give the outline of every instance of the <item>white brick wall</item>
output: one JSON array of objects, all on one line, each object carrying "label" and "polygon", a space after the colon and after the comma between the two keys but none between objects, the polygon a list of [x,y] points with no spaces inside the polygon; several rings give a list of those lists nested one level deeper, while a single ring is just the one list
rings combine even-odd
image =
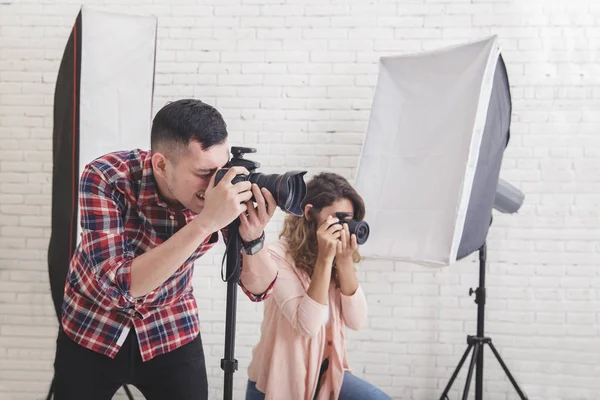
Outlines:
[{"label": "white brick wall", "polygon": [[[600,6],[596,0],[483,0],[467,2],[455,0],[361,1],[269,0],[108,0],[89,3],[115,10],[159,15],[156,108],[171,99],[193,95],[219,107],[231,127],[233,141],[257,147],[264,172],[306,167],[309,171],[334,170],[352,179],[367,121],[379,56],[436,48],[498,33],[509,70],[514,102],[513,136],[505,156],[503,175],[528,195],[520,217],[498,215],[490,234],[487,319],[486,328],[510,368],[532,400],[595,400],[600,398],[600,276],[597,269],[600,262],[600,187],[597,182],[600,170],[600,27]],[[38,399],[44,396],[50,383],[56,325],[49,293],[46,257],[50,223],[51,138],[53,90],[60,59],[80,1],[0,0],[0,399]],[[357,374],[375,383],[398,399],[413,400],[437,399],[466,346],[465,336],[475,332],[476,307],[467,290],[477,284],[476,256],[448,269],[431,270],[386,262],[365,262],[359,272],[370,303],[370,320],[365,330],[349,334],[350,361]],[[220,279],[221,246],[199,263],[195,278],[211,385],[211,399],[220,399],[223,377],[218,361],[223,357],[225,285]],[[235,376],[236,398],[242,399],[251,347],[258,338],[261,307],[241,299],[238,311],[237,356],[241,365]],[[506,400],[518,398],[488,349],[485,366],[486,400]],[[464,384],[466,366],[454,385],[453,399]],[[280,213],[269,230],[273,239],[281,219]]]}]

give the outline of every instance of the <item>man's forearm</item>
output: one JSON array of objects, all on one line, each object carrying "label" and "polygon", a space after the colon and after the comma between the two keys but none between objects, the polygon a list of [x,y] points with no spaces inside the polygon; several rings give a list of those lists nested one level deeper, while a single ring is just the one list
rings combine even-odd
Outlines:
[{"label": "man's forearm", "polygon": [[271,257],[266,246],[256,254],[251,256],[242,251],[243,257],[243,266],[240,278],[241,282],[246,289],[255,295],[259,295],[265,292],[269,287],[277,275],[278,269],[276,263]]},{"label": "man's forearm", "polygon": [[213,233],[198,217],[182,228],[169,239],[157,247],[135,258],[132,263],[131,270],[131,277],[130,292],[133,297],[137,297],[145,295],[158,287],[168,279],[177,270],[208,236]]}]

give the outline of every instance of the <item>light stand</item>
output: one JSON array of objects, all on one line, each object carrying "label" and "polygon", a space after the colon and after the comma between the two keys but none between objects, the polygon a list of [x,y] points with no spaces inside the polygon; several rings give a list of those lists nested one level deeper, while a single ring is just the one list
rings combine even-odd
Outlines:
[{"label": "light stand", "polygon": [[240,221],[237,217],[228,227],[228,236],[226,256],[227,258],[227,266],[226,271],[227,277],[227,293],[225,339],[225,344],[224,357],[221,361],[221,367],[225,374],[224,379],[224,400],[232,400],[233,392],[233,374],[238,368],[238,361],[234,358],[235,346],[235,338],[236,316],[237,294],[238,284],[240,280],[240,262],[241,240],[239,236],[239,227]]},{"label": "light stand", "polygon": [[470,351],[473,349],[473,354],[470,363],[463,394],[462,400],[467,400],[474,368],[475,366],[475,400],[483,400],[483,353],[485,344],[489,345],[496,358],[502,367],[505,373],[517,392],[521,400],[527,400],[527,397],[520,388],[505,364],[492,342],[492,338],[484,336],[485,308],[486,295],[485,280],[487,248],[485,241],[479,250],[479,287],[473,291],[472,287],[469,291],[469,295],[475,294],[475,303],[478,305],[477,310],[477,336],[467,335],[467,342],[468,346],[439,400],[449,400],[448,394],[452,385],[464,363]]}]

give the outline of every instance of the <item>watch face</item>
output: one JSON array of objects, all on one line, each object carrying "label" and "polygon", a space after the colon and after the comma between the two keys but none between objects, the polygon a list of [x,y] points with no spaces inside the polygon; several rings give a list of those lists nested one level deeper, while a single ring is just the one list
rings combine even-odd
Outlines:
[{"label": "watch face", "polygon": [[263,242],[262,241],[258,243],[249,248],[249,254],[251,254],[251,255],[255,254],[261,250],[263,246]]}]

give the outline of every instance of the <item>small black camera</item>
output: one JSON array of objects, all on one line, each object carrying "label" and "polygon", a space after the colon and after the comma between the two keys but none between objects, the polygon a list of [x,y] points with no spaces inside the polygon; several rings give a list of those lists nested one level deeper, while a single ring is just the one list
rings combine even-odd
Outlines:
[{"label": "small black camera", "polygon": [[336,216],[339,220],[339,225],[344,223],[348,224],[349,231],[351,235],[355,233],[357,240],[357,244],[361,245],[365,243],[369,236],[370,232],[370,228],[366,221],[360,221],[352,219],[349,220],[345,219],[352,215],[348,213],[342,212],[337,212]]},{"label": "small black camera", "polygon": [[[261,188],[266,188],[274,197],[278,205],[284,212],[298,216],[303,216],[303,210],[301,205],[306,195],[306,184],[304,181],[304,176],[308,171],[290,171],[283,174],[266,174],[255,172],[256,169],[260,167],[260,163],[243,158],[245,153],[256,153],[256,148],[232,146],[231,151],[233,157],[224,168],[217,170],[215,178],[215,185],[218,184],[223,177],[231,167],[238,166],[246,168],[250,173],[249,175],[237,174],[232,181],[233,184],[243,181],[249,181],[256,184]],[[252,201],[255,200],[253,196]]]}]

